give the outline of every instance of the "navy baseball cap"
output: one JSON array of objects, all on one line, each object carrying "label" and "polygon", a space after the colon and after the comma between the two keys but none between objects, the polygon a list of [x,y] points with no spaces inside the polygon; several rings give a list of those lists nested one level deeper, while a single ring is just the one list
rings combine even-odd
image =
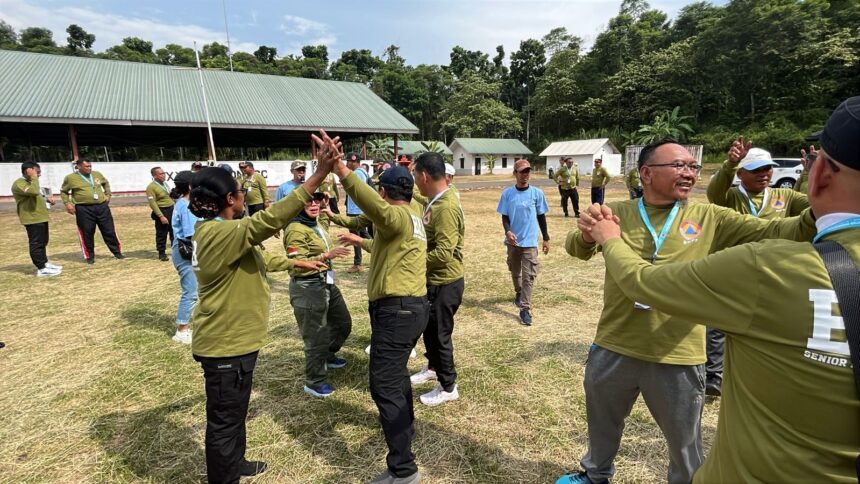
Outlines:
[{"label": "navy baseball cap", "polygon": [[361,159],[357,153],[348,153],[346,157],[346,161],[349,162],[357,162],[361,161]]},{"label": "navy baseball cap", "polygon": [[846,100],[837,107],[830,116],[820,137],[821,148],[833,159],[855,170],[860,170],[860,95]]},{"label": "navy baseball cap", "polygon": [[414,185],[414,180],[408,169],[399,165],[395,165],[383,172],[379,179],[379,183],[382,185],[388,185],[411,189]]}]

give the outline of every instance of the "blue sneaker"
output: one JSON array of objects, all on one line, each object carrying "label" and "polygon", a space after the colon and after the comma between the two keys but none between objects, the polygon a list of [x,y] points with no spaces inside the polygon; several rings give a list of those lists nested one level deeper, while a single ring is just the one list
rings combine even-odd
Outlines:
[{"label": "blue sneaker", "polygon": [[319,398],[325,398],[331,395],[334,391],[333,387],[329,383],[324,383],[314,388],[308,387],[306,384],[304,387],[304,392],[314,397]]},{"label": "blue sneaker", "polygon": [[326,365],[328,369],[339,369],[345,367],[348,361],[343,358],[339,357],[334,357],[333,359],[328,361]]},{"label": "blue sneaker", "polygon": [[556,484],[592,484],[593,482],[588,477],[586,473],[582,471],[577,471],[568,473],[560,477],[556,482]]}]

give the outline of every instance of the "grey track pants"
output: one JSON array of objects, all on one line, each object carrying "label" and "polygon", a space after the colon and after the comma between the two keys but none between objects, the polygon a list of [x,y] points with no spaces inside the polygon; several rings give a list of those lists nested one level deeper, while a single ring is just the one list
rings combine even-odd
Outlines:
[{"label": "grey track pants", "polygon": [[649,362],[626,356],[593,345],[589,355],[584,378],[589,441],[588,451],[579,463],[594,483],[606,482],[615,474],[614,459],[618,451],[626,419],[640,393],[667,441],[669,452],[669,466],[667,479],[670,484],[691,482],[693,474],[704,460],[701,431],[701,419],[704,397],[704,365],[674,365]]}]

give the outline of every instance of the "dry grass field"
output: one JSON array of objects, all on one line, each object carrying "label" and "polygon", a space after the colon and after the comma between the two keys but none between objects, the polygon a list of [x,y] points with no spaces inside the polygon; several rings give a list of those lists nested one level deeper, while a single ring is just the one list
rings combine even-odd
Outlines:
[{"label": "dry grass field", "polygon": [[[80,255],[73,217],[56,208],[51,214],[50,260],[65,267],[62,276],[37,280],[26,252],[26,235],[13,213],[0,213],[0,280],[5,312],[0,337],[7,345],[0,353],[0,482],[202,482],[205,475],[203,444],[205,417],[202,371],[192,359],[189,348],[170,341],[180,286],[173,265],[156,260],[148,207],[115,207],[114,214],[127,259],[115,261],[97,235],[95,266],[87,266]],[[467,220],[466,289],[454,336],[461,400],[431,409],[417,402],[417,393],[431,390],[429,383],[415,389],[417,437],[413,448],[426,482],[547,483],[575,466],[586,448],[586,426],[582,380],[585,358],[602,305],[603,262],[600,256],[586,263],[569,257],[563,250],[564,237],[576,220],[562,218],[556,190],[545,189],[551,208],[548,225],[553,238],[551,254],[542,257],[535,295],[534,327],[520,326],[505,261],[500,218],[494,213],[500,190],[465,191],[462,195]],[[272,274],[271,329],[257,367],[248,423],[248,458],[267,460],[270,471],[249,482],[362,482],[384,469],[385,445],[367,385],[367,357],[363,350],[370,340],[365,288],[366,274],[345,274],[351,260],[338,260],[339,282],[354,317],[354,330],[342,353],[351,364],[331,375],[336,394],[321,402],[302,393],[303,350],[288,298],[288,275]],[[665,482],[666,452],[661,432],[640,400],[632,411],[617,462],[617,482]],[[707,403],[703,425],[708,448],[715,429],[718,403]],[[417,371],[424,363],[420,357],[410,361],[410,371]],[[611,190],[607,199],[626,198],[626,192]],[[270,240],[267,249],[283,251],[279,241]]]}]

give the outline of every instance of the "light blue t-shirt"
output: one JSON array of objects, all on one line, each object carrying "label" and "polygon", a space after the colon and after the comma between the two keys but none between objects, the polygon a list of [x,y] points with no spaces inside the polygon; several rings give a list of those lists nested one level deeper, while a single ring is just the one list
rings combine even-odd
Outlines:
[{"label": "light blue t-shirt", "polygon": [[275,201],[279,201],[287,196],[294,190],[302,184],[291,180],[280,185],[277,190],[275,196]]},{"label": "light blue t-shirt", "polygon": [[[508,216],[510,220],[510,230],[516,235],[518,247],[538,247],[539,226],[537,220],[537,216],[548,212],[548,207],[543,191],[530,185],[526,190],[518,191],[515,185],[504,189],[497,208],[499,214]],[[507,238],[504,243],[507,244]]]},{"label": "light blue t-shirt", "polygon": [[194,226],[198,219],[189,209],[189,201],[183,198],[179,198],[176,202],[174,206],[171,222],[174,235],[172,245],[174,248],[178,243],[178,239],[190,239],[193,235],[195,231]]},{"label": "light blue t-shirt", "polygon": [[[364,213],[354,202],[351,197],[347,196],[346,209],[347,215],[358,215]],[[360,168],[353,171],[360,179],[369,184],[369,175],[363,169]]]}]

